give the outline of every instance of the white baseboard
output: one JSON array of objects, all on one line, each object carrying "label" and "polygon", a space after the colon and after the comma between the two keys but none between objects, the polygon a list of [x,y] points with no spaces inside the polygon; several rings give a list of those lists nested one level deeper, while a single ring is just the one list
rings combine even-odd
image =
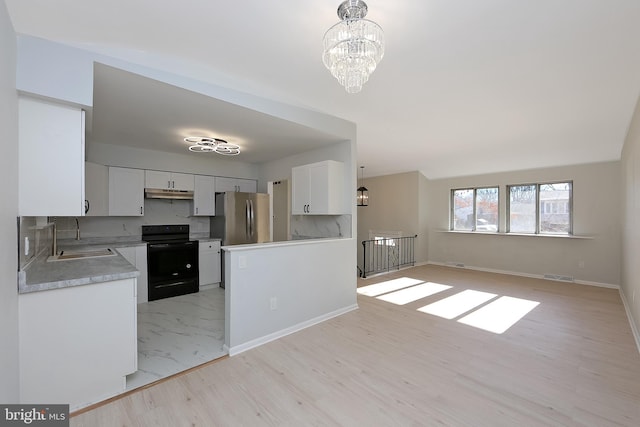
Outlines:
[{"label": "white baseboard", "polygon": [[297,324],[292,326],[252,340],[242,344],[230,347],[224,346],[224,350],[228,351],[229,356],[234,356],[248,350],[298,331],[346,313],[359,308],[357,304],[354,304]]},{"label": "white baseboard", "polygon": [[[536,278],[546,280],[551,280],[546,278],[545,278],[543,274],[533,274],[514,271],[495,269],[486,268],[466,265],[462,266],[456,266],[444,262],[428,261],[426,264],[443,266],[453,268],[469,269],[470,270],[509,275],[532,278]],[[620,285],[583,280],[565,281],[558,280],[562,283],[574,283],[584,285],[615,289],[620,289]]]},{"label": "white baseboard", "polygon": [[621,288],[619,291],[627,317],[631,327],[632,333],[634,337],[638,351],[640,352],[640,334],[637,327],[629,305],[627,301],[626,296]]}]

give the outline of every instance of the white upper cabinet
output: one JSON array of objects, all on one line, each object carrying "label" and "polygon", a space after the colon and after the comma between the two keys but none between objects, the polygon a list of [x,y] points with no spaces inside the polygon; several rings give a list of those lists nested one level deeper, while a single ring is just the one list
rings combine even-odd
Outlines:
[{"label": "white upper cabinet", "polygon": [[145,170],[144,184],[145,188],[166,189],[189,191],[194,191],[194,176],[190,174],[160,171],[150,170]]},{"label": "white upper cabinet", "polygon": [[28,97],[20,97],[18,106],[19,138],[19,179],[18,183],[19,193],[19,216],[84,216],[85,186],[84,160],[85,146],[84,112],[79,108]]},{"label": "white upper cabinet", "polygon": [[257,181],[248,179],[237,178],[221,177],[216,177],[216,192],[249,192],[253,193],[257,192]]},{"label": "white upper cabinet", "polygon": [[198,175],[194,175],[194,186],[193,209],[192,214],[195,216],[215,216],[215,182],[216,178],[212,176]]},{"label": "white upper cabinet", "polygon": [[338,215],[347,213],[344,204],[344,163],[330,160],[292,168],[292,214],[301,215]]},{"label": "white upper cabinet", "polygon": [[85,162],[85,214],[88,216],[108,216],[108,194],[109,190],[108,167],[90,162]]},{"label": "white upper cabinet", "polygon": [[109,216],[144,216],[144,199],[145,171],[140,169],[136,169],[113,167],[109,167]]}]

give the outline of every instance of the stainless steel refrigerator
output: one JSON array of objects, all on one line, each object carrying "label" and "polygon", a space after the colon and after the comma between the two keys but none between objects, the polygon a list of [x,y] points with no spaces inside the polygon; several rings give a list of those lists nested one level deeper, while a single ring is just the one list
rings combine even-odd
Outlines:
[{"label": "stainless steel refrigerator", "polygon": [[211,218],[211,237],[222,238],[222,245],[231,245],[270,242],[270,217],[269,194],[260,193],[226,192],[216,194],[216,215]]}]

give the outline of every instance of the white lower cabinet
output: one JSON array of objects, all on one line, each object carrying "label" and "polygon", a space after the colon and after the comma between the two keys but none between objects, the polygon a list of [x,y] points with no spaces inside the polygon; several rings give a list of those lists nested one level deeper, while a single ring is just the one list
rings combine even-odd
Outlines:
[{"label": "white lower cabinet", "polygon": [[44,402],[54,404],[69,404],[72,411],[117,395],[125,390],[126,376],[137,370],[137,324],[136,279],[132,278],[100,283],[22,294],[18,297],[19,311],[20,403]]},{"label": "white lower cabinet", "polygon": [[120,255],[121,255],[130,263],[136,267],[140,273],[137,279],[137,304],[148,302],[148,284],[147,261],[147,248],[146,244],[138,244],[140,245],[115,248]]},{"label": "white lower cabinet", "polygon": [[199,283],[200,287],[221,282],[221,248],[220,241],[199,241]]}]

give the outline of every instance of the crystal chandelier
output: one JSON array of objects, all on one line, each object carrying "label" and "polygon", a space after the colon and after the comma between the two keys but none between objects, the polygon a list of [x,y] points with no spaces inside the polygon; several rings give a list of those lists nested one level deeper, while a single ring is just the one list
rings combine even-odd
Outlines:
[{"label": "crystal chandelier", "polygon": [[330,72],[345,88],[348,93],[358,93],[384,55],[384,34],[381,27],[373,21],[365,19],[368,9],[366,3],[360,0],[347,0],[340,5],[337,11],[338,16],[342,21],[331,27],[325,34],[323,40],[323,62]]}]

